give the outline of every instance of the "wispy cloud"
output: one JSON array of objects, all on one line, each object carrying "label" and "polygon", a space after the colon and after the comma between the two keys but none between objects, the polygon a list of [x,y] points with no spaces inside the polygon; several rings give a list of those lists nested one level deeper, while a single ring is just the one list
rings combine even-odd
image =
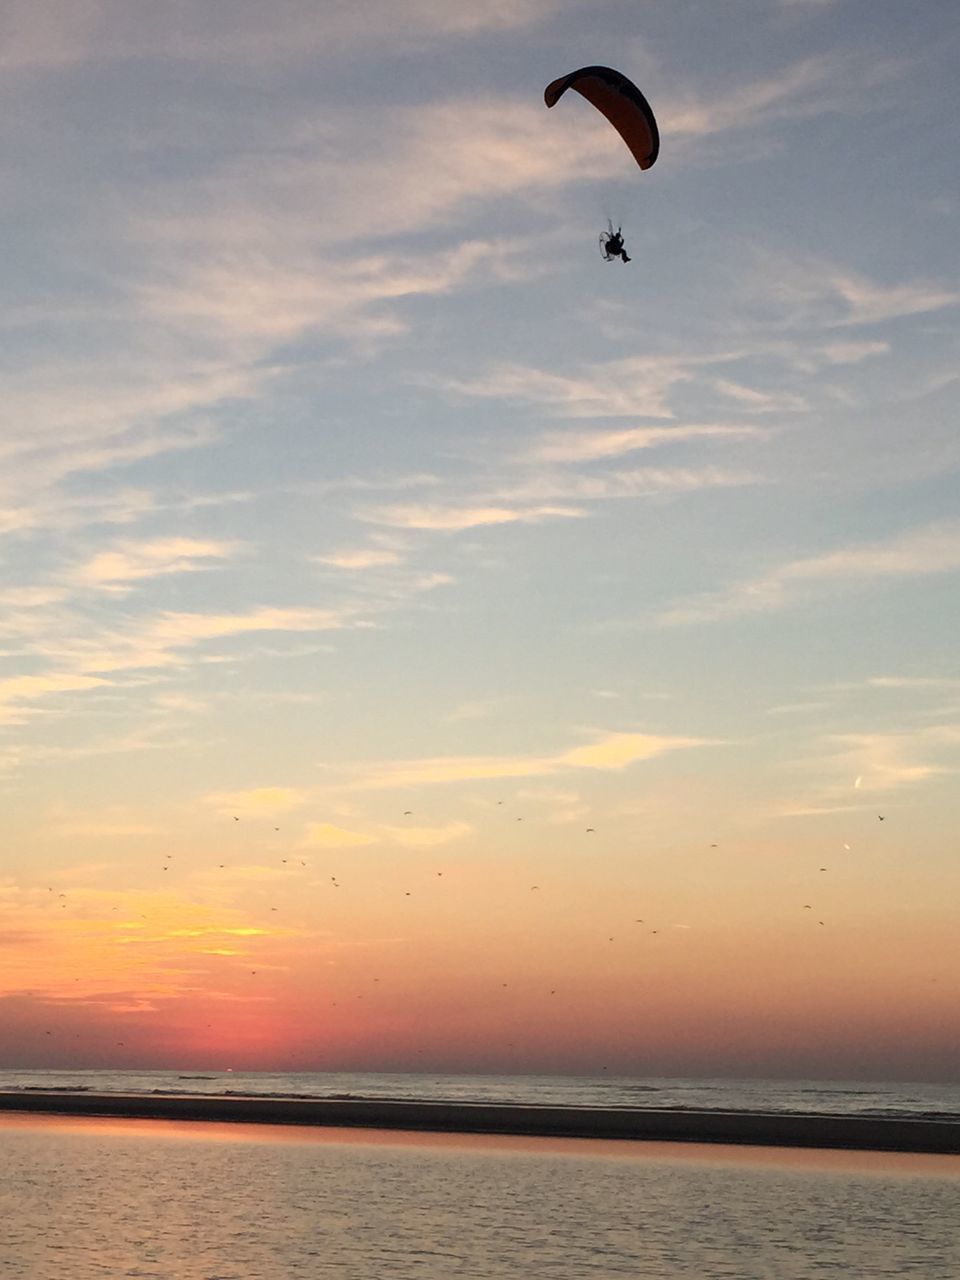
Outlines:
[{"label": "wispy cloud", "polygon": [[68,672],[53,672],[48,674],[15,676],[0,680],[0,723],[13,724],[23,723],[28,713],[26,708],[45,698],[58,694],[85,692],[106,686],[109,681],[101,677]]},{"label": "wispy cloud", "polygon": [[666,99],[658,108],[661,126],[678,144],[712,137],[721,133],[769,128],[785,118],[792,120],[820,115],[828,112],[865,110],[870,101],[869,89],[902,73],[903,66],[893,61],[868,60],[864,57],[839,54],[830,54],[804,58],[784,66],[771,76],[738,84],[736,88],[712,94],[709,99],[689,94]]},{"label": "wispy cloud", "polygon": [[699,467],[646,467],[588,474],[574,474],[568,473],[538,475],[505,487],[498,496],[509,501],[551,501],[566,500],[590,502],[674,495],[707,489],[737,487],[767,483],[766,477],[750,470],[716,466]]},{"label": "wispy cloud", "polygon": [[333,332],[345,340],[394,336],[405,332],[408,324],[393,304],[407,299],[448,294],[463,287],[517,282],[543,272],[544,264],[533,261],[525,240],[467,240],[434,254],[368,254],[346,262],[326,254],[315,245],[298,244],[295,254],[288,245],[259,251],[214,251],[211,260],[188,263],[141,288],[140,302],[147,314],[154,320],[224,344],[237,355],[254,358],[258,349],[266,349],[311,330]]},{"label": "wispy cloud", "polygon": [[956,773],[960,767],[960,723],[897,731],[837,734],[826,739],[827,754],[823,764],[842,780],[832,790],[851,791],[850,779],[854,779],[853,789],[859,793],[879,793],[917,784],[941,775]]},{"label": "wispy cloud", "polygon": [[751,425],[722,425],[713,423],[701,424],[696,423],[663,427],[638,427],[599,431],[553,431],[543,434],[526,455],[532,460],[559,463],[578,463],[617,457],[636,451],[660,447],[691,440],[761,438],[765,435],[764,429]]},{"label": "wispy cloud", "polygon": [[142,542],[123,542],[98,553],[73,571],[72,579],[76,583],[116,593],[127,592],[131,583],[159,576],[199,571],[210,568],[212,562],[222,561],[234,553],[238,544],[229,542],[178,537],[168,537]]},{"label": "wispy cloud", "polygon": [[352,549],[347,548],[324,555],[319,554],[312,557],[315,562],[347,570],[385,567],[400,564],[402,557],[398,551],[380,547],[361,547]]},{"label": "wispy cloud", "polygon": [[576,770],[616,771],[675,750],[691,749],[715,744],[708,739],[623,732],[596,733],[592,742],[553,755],[541,756],[526,755],[516,756],[440,757],[387,763],[373,766],[349,785],[356,789],[383,789],[472,780],[523,778],[551,775]]},{"label": "wispy cloud", "polygon": [[192,62],[239,62],[245,66],[330,58],[360,44],[368,51],[405,48],[409,51],[438,40],[461,38],[487,31],[509,31],[539,22],[564,8],[566,0],[476,0],[467,8],[449,5],[443,0],[367,0],[362,11],[338,4],[325,4],[320,22],[316,5],[308,0],[283,0],[279,10],[268,14],[251,0],[232,0],[230,23],[219,21],[217,11],[201,4],[178,9],[176,23],[147,0],[47,0],[41,9],[26,0],[8,0],[0,27],[0,65],[10,70],[33,70],[71,66],[95,58],[98,62],[156,57]]},{"label": "wispy cloud", "polygon": [[611,416],[674,417],[673,412],[667,402],[667,395],[674,386],[692,377],[691,361],[678,357],[633,356],[590,366],[579,377],[517,364],[502,364],[481,377],[446,381],[441,384],[448,390],[466,396],[534,404],[568,418],[593,418]]},{"label": "wispy cloud", "polygon": [[107,672],[166,666],[179,662],[184,651],[211,640],[220,640],[266,632],[309,632],[341,629],[353,621],[350,611],[343,611],[302,608],[263,607],[244,613],[209,613],[165,612],[135,624],[128,629],[108,632],[97,638],[71,647],[68,643],[54,651],[68,654],[74,664],[84,671]]},{"label": "wispy cloud", "polygon": [[305,836],[301,843],[303,847],[336,848],[358,847],[377,843],[376,836],[363,832],[353,830],[329,823],[314,823],[308,824]]},{"label": "wispy cloud", "polygon": [[[960,293],[953,282],[921,280],[898,283],[881,283],[842,265],[811,257],[789,259],[781,255],[763,255],[748,286],[755,296],[767,300],[778,308],[783,324],[818,328],[872,325],[940,310],[958,304]],[[862,344],[835,343],[823,345],[823,353],[836,364],[882,352]]]},{"label": "wispy cloud", "polygon": [[764,392],[729,379],[714,379],[713,384],[714,388],[721,396],[734,400],[741,411],[749,413],[790,413],[801,412],[809,408],[809,403],[805,397],[789,391]]},{"label": "wispy cloud", "polygon": [[960,568],[960,523],[948,522],[910,530],[885,541],[851,545],[817,556],[786,562],[762,576],[735,584],[723,592],[709,593],[669,608],[658,616],[663,625],[677,625],[717,620],[754,613],[770,612],[791,606],[814,590],[838,583],[860,584],[899,578],[952,572]]},{"label": "wispy cloud", "polygon": [[472,833],[473,828],[467,823],[457,821],[434,827],[411,827],[383,826],[378,829],[384,837],[395,843],[407,848],[421,848],[442,846],[462,839]]},{"label": "wispy cloud", "polygon": [[398,528],[444,532],[456,532],[486,526],[519,523],[538,523],[550,519],[580,517],[584,512],[573,508],[545,505],[532,507],[476,506],[403,505],[367,509],[358,513],[360,518],[369,522]]},{"label": "wispy cloud", "polygon": [[284,786],[264,786],[250,789],[212,793],[205,797],[205,802],[213,807],[221,814],[230,816],[241,815],[248,818],[265,818],[288,812],[306,803],[310,797],[310,793],[301,789]]}]

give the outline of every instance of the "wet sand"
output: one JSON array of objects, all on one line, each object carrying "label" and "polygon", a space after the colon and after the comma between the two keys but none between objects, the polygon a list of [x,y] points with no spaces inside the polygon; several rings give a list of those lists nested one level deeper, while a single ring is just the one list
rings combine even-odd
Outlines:
[{"label": "wet sand", "polygon": [[960,1124],[942,1120],[733,1112],[638,1110],[544,1106],[409,1102],[351,1099],[304,1099],[9,1091],[0,1093],[0,1111],[69,1115],[364,1128],[418,1132],[492,1134],[595,1139],[608,1139],[876,1151],[960,1154]]}]

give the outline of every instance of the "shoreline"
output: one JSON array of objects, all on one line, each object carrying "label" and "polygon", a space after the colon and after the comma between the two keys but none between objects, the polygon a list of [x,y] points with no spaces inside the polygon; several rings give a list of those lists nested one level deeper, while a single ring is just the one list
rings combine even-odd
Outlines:
[{"label": "shoreline", "polygon": [[508,1104],[317,1099],[313,1100],[199,1095],[156,1095],[30,1091],[0,1091],[0,1112],[271,1124],[429,1132],[497,1134],[538,1137],[588,1138],[921,1153],[960,1154],[960,1124],[950,1121],[809,1114],[614,1109]]}]

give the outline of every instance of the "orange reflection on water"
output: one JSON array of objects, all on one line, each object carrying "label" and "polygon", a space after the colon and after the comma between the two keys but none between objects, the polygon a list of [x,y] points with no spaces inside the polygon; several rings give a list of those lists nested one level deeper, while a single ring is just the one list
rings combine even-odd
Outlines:
[{"label": "orange reflection on water", "polygon": [[732,1166],[747,1166],[811,1172],[847,1172],[885,1176],[960,1177],[960,1155],[875,1151],[859,1151],[718,1144],[392,1130],[322,1126],[103,1117],[65,1116],[10,1112],[0,1114],[0,1129],[41,1129],[69,1134],[227,1143],[280,1143],[419,1148],[434,1154],[509,1155],[610,1158]]}]

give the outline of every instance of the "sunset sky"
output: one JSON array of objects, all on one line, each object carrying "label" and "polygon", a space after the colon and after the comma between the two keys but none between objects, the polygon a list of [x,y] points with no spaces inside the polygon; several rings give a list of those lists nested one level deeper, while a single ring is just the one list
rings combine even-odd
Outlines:
[{"label": "sunset sky", "polygon": [[[956,1073],[960,987],[960,476],[956,121],[960,15],[946,0],[469,0],[8,0],[0,16],[2,295],[0,478],[0,1066],[466,1070],[944,1080]],[[546,111],[544,85],[590,62],[617,66],[643,89],[661,125],[660,160],[642,173],[606,121],[574,92]],[[631,264],[603,262],[596,241],[609,216],[622,223]]]}]

